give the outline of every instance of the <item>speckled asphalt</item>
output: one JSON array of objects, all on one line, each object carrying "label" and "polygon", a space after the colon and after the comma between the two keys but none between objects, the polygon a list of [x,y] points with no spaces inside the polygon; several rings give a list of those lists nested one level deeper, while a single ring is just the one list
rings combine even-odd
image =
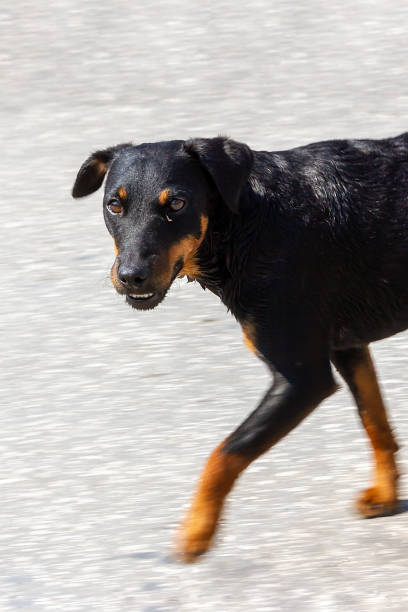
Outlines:
[{"label": "speckled asphalt", "polygon": [[[408,513],[367,521],[356,518],[351,507],[355,494],[370,480],[370,452],[348,393],[344,389],[329,399],[294,432],[247,471],[233,490],[214,550],[197,565],[183,567],[170,558],[173,536],[206,455],[254,406],[269,382],[264,367],[244,347],[238,325],[212,295],[179,281],[159,308],[149,314],[132,312],[111,288],[108,274],[114,253],[100,214],[100,194],[74,203],[69,193],[77,168],[91,150],[123,141],[142,141],[228,134],[259,149],[279,149],[331,137],[382,137],[408,130],[408,4],[403,0],[370,2],[365,0],[233,1],[104,2],[3,0],[0,7],[1,257],[2,298],[0,302],[2,342],[0,436],[2,467],[0,474],[0,611],[213,612],[268,611],[301,612],[405,612],[408,608]],[[403,334],[375,345],[374,352],[401,448],[402,498],[408,499],[408,387],[408,335]]]}]

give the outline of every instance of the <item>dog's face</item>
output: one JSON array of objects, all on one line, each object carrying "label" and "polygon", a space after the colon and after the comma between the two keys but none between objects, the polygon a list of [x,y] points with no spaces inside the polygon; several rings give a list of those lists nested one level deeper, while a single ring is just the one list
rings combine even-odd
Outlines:
[{"label": "dog's face", "polygon": [[[232,209],[236,208],[244,174],[247,179],[252,155],[247,147],[222,138],[214,139],[199,139],[187,142],[173,141],[135,146],[127,144],[96,152],[84,162],[78,174],[73,190],[73,197],[81,197],[95,191],[102,183],[107,172],[103,206],[106,225],[114,240],[116,258],[111,270],[111,278],[116,291],[126,296],[126,300],[132,307],[143,310],[153,308],[162,301],[175,278],[186,274],[194,277],[197,273],[196,253],[205,237],[208,227],[210,210],[221,199]],[[234,186],[230,188],[224,178],[224,174],[232,171],[238,173]]]}]

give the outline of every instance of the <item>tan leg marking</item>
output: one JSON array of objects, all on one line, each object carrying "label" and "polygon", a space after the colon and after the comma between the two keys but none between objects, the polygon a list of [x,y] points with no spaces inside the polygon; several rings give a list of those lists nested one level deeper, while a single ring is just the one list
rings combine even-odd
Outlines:
[{"label": "tan leg marking", "polygon": [[356,398],[361,419],[371,442],[374,454],[375,465],[373,486],[362,492],[357,501],[357,510],[366,517],[371,517],[391,513],[397,508],[397,484],[398,474],[394,454],[398,449],[386,416],[386,410],[383,402],[374,367],[368,347],[363,351],[364,359],[357,364],[354,373],[354,381],[356,388]]},{"label": "tan leg marking", "polygon": [[193,562],[207,550],[215,533],[225,498],[231,489],[237,477],[252,461],[237,454],[222,453],[223,442],[214,450],[208,459],[200,478],[198,487],[184,523],[179,534],[177,550],[181,559],[187,562]]}]

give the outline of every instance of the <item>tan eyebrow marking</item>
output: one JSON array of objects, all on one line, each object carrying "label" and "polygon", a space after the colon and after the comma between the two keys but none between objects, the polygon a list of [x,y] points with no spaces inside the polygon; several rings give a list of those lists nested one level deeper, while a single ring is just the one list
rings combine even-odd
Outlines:
[{"label": "tan eyebrow marking", "polygon": [[125,200],[127,196],[127,193],[125,188],[124,187],[120,187],[117,192],[119,196],[122,200]]},{"label": "tan eyebrow marking", "polygon": [[168,198],[170,193],[170,190],[168,189],[163,189],[159,195],[158,200],[159,204],[162,205],[166,204]]}]

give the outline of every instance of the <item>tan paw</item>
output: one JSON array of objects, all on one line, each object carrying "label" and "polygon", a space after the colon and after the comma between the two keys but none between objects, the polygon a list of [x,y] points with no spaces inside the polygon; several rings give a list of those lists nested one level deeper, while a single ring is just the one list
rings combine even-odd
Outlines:
[{"label": "tan paw", "polygon": [[212,521],[200,521],[189,519],[181,527],[177,535],[175,550],[175,555],[177,559],[183,562],[190,563],[194,562],[209,549],[215,532],[216,523]]},{"label": "tan paw", "polygon": [[198,560],[198,558],[206,552],[210,546],[211,538],[210,539],[197,536],[188,538],[182,537],[179,538],[176,544],[175,555],[176,559],[185,563],[192,563]]},{"label": "tan paw", "polygon": [[398,500],[394,497],[387,496],[377,487],[372,487],[362,492],[357,499],[356,504],[357,511],[364,517],[369,518],[380,516],[384,516],[392,514],[398,509]]}]

